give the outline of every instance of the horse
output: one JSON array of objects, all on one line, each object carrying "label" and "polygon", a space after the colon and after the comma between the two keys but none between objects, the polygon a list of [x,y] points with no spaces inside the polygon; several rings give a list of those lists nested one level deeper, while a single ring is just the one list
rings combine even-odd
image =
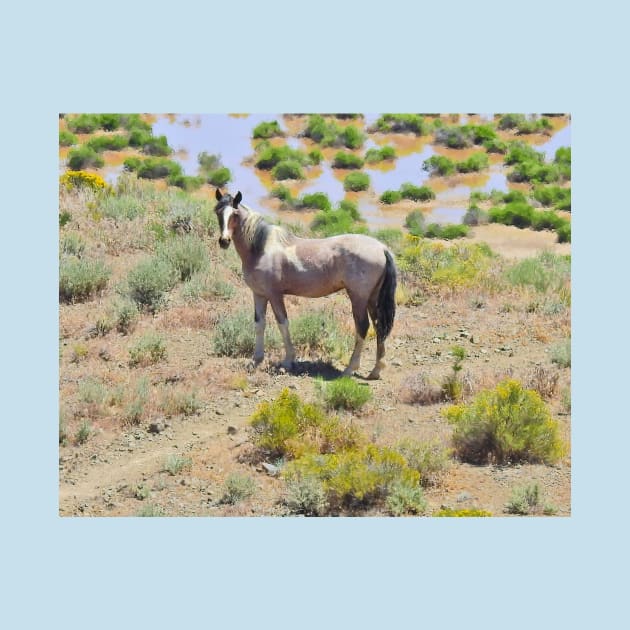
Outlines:
[{"label": "horse", "polygon": [[220,228],[219,246],[226,250],[232,241],[241,260],[244,280],[252,291],[254,300],[255,346],[252,366],[260,364],[264,357],[264,335],[267,307],[270,302],[282,336],[285,352],[281,366],[288,370],[292,369],[296,356],[291,340],[284,298],[286,294],[314,298],[324,296],[345,289],[350,299],[355,327],[355,347],[343,376],[351,375],[359,369],[362,349],[369,327],[369,316],[375,328],[377,341],[376,364],[367,379],[378,379],[384,366],[385,340],[392,330],[395,316],[395,297],[397,274],[392,254],[380,241],[366,235],[356,234],[344,234],[321,239],[299,238],[285,228],[267,223],[261,215],[242,203],[242,195],[239,190],[234,197],[217,189],[215,210]]}]

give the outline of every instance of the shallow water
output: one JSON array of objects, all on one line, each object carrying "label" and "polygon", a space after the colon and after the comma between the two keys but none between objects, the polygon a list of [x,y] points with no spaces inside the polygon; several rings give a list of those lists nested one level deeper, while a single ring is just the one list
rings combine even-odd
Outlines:
[{"label": "shallow water", "polygon": [[[431,136],[418,138],[412,134],[368,134],[362,149],[352,152],[363,157],[368,148],[388,145],[395,147],[397,158],[393,161],[365,165],[362,170],[370,176],[370,189],[363,193],[345,193],[342,180],[351,171],[331,168],[330,163],[338,149],[324,149],[325,160],[319,165],[305,169],[306,179],[300,182],[292,181],[274,182],[269,172],[254,168],[255,145],[260,141],[251,139],[253,130],[260,122],[277,120],[286,134],[284,138],[272,139],[273,144],[287,144],[293,148],[307,151],[316,146],[309,140],[297,136],[306,124],[307,116],[286,116],[277,114],[170,114],[153,116],[153,131],[156,136],[164,135],[175,152],[172,158],[181,163],[186,175],[198,175],[198,155],[203,152],[220,156],[221,162],[232,172],[232,180],[228,185],[229,190],[241,190],[245,203],[263,212],[285,217],[286,213],[275,212],[277,204],[269,195],[272,188],[280,183],[288,187],[294,196],[317,192],[325,192],[334,204],[348,197],[357,202],[370,227],[402,226],[409,209],[406,203],[394,208],[378,203],[379,196],[387,190],[398,190],[403,183],[409,182],[415,185],[428,185],[436,191],[436,200],[431,204],[414,204],[426,210],[428,220],[441,223],[460,222],[468,206],[470,193],[474,190],[488,192],[494,189],[508,191],[507,173],[500,156],[491,155],[491,167],[480,173],[453,176],[448,178],[432,178],[422,168],[422,162],[437,152],[457,160],[464,159],[469,153],[481,150],[451,150],[433,145]],[[554,119],[555,132],[550,138],[522,136],[523,140],[530,142],[550,160],[560,146],[570,146],[571,134],[570,119]],[[494,119],[492,114],[463,115],[441,117],[447,124],[481,122]],[[122,170],[121,160],[108,160],[102,172],[107,181],[114,183]],[[366,131],[380,115],[372,113],[357,119],[337,121],[344,125],[352,124]]]}]

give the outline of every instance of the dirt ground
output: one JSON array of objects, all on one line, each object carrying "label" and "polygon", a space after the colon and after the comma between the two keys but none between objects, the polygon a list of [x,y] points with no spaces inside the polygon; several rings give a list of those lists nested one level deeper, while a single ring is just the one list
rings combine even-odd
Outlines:
[{"label": "dirt ground", "polygon": [[[142,369],[128,367],[129,338],[115,332],[95,338],[85,333],[85,322],[94,321],[103,307],[103,298],[86,303],[60,306],[61,366],[60,398],[70,412],[66,433],[74,435],[83,416],[89,415],[93,432],[83,444],[70,439],[60,446],[59,471],[59,515],[108,516],[134,516],[145,510],[163,516],[253,516],[290,515],[283,502],[285,488],[283,480],[269,474],[260,463],[251,463],[252,444],[248,431],[248,419],[262,400],[272,400],[287,386],[306,400],[316,400],[315,377],[332,375],[325,356],[302,356],[295,372],[288,374],[277,368],[281,350],[271,350],[260,368],[252,372],[249,359],[213,356],[211,341],[213,326],[221,316],[241,306],[249,307],[252,295],[241,280],[235,280],[239,292],[228,302],[175,306],[142,319],[134,335],[151,328],[167,334],[169,354],[164,362]],[[394,329],[388,341],[387,364],[379,381],[369,383],[374,399],[356,414],[342,413],[378,444],[393,444],[405,436],[423,441],[437,440],[447,447],[452,429],[441,413],[446,404],[414,405],[401,401],[404,380],[421,371],[437,381],[451,370],[450,348],[456,343],[465,347],[464,375],[473,382],[475,391],[492,386],[508,374],[525,382],[537,364],[551,368],[549,347],[570,335],[570,314],[546,315],[527,307],[526,296],[476,295],[468,294],[429,296],[419,305],[399,306]],[[500,517],[514,489],[537,482],[547,503],[555,506],[557,516],[571,514],[571,467],[569,455],[557,465],[475,466],[454,461],[440,484],[425,491],[429,515],[441,507],[485,509]],[[91,410],[76,399],[77,384],[88,375],[130,389],[141,371],[159,392],[172,387],[196,389],[203,406],[194,415],[166,417],[155,414],[133,427],[122,426],[117,405]],[[314,300],[288,298],[289,318],[314,306],[331,306],[349,332],[351,324],[350,305],[344,294]],[[253,478],[256,488],[253,496],[234,505],[221,503],[226,477],[235,471]],[[503,250],[516,256],[533,255],[545,247],[536,233],[530,240],[521,238],[522,230],[498,230]],[[570,387],[570,368],[561,369],[557,391],[548,403],[565,439],[570,441],[570,414],[561,401],[561,393]],[[165,462],[173,454],[190,459],[190,467],[176,474],[167,473]],[[375,341],[367,340],[358,379],[372,369]],[[77,361],[70,350],[78,338],[87,349],[86,356]],[[491,226],[477,228],[472,240],[491,240]],[[384,515],[376,510],[365,515]],[[336,360],[335,369],[345,366]]]}]

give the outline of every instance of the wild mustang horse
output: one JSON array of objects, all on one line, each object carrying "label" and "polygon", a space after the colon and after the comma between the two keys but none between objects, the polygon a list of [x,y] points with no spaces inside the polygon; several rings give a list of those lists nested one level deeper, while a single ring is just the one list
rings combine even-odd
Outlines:
[{"label": "wild mustang horse", "polygon": [[359,368],[361,351],[369,328],[368,313],[376,330],[377,343],[376,364],[368,378],[377,379],[384,364],[385,340],[393,327],[395,311],[396,269],[391,252],[379,241],[366,235],[348,234],[321,239],[306,239],[297,237],[281,227],[267,224],[262,216],[241,203],[242,195],[240,191],[233,197],[216,189],[217,204],[215,208],[220,228],[219,245],[226,250],[232,241],[241,259],[244,279],[254,295],[256,340],[253,361],[256,366],[264,359],[264,335],[267,305],[270,301],[284,342],[285,357],[281,365],[290,370],[295,360],[295,351],[291,341],[284,299],[285,294],[309,297],[320,297],[345,289],[350,298],[355,326],[355,347],[344,375],[350,375]]}]

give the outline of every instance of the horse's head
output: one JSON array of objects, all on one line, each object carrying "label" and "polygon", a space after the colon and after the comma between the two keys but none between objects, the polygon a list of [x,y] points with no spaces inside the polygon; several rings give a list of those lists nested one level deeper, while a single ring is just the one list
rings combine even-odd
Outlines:
[{"label": "horse's head", "polygon": [[233,230],[240,224],[241,218],[241,211],[238,206],[243,197],[240,191],[233,198],[227,191],[224,195],[217,187],[216,192],[217,203],[215,210],[218,219],[220,232],[219,243],[221,248],[225,249],[229,247],[232,237]]}]

